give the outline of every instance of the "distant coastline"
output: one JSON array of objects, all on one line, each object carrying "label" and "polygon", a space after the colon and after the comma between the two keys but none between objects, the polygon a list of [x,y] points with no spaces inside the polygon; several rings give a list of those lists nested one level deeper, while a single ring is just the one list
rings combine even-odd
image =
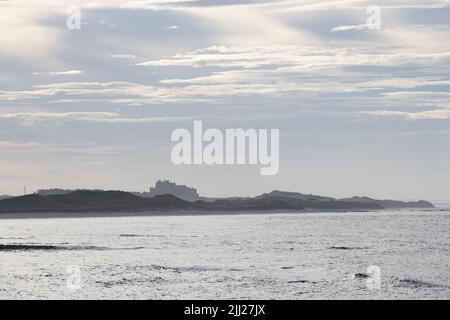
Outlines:
[{"label": "distant coastline", "polygon": [[338,199],[315,195],[281,191],[276,190],[256,197],[236,198],[225,198],[191,201],[187,201],[170,194],[158,195],[150,198],[123,191],[78,190],[66,193],[50,194],[32,194],[0,200],[0,216],[6,215],[11,216],[29,214],[49,216],[53,215],[60,216],[87,215],[103,216],[158,215],[190,215],[250,213],[287,212],[344,212],[375,211],[405,209],[435,209],[434,205],[430,202],[424,200],[412,202],[407,202],[392,200],[378,200],[366,197],[357,197]]}]

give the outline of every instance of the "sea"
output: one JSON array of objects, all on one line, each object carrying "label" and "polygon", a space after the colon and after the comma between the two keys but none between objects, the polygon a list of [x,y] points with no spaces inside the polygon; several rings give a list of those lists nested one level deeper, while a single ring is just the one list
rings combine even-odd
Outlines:
[{"label": "sea", "polygon": [[301,213],[202,215],[179,215],[104,217],[0,219],[0,299],[450,299],[450,212],[438,210],[404,210],[376,212],[325,212]]}]

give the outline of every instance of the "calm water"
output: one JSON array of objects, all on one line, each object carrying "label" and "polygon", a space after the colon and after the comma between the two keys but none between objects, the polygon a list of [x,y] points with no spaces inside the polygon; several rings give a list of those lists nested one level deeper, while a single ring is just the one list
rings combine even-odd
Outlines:
[{"label": "calm water", "polygon": [[[293,299],[344,298],[367,299],[403,299],[450,298],[450,212],[386,212],[382,213],[333,213],[197,216],[98,218],[0,220],[0,299],[46,298],[67,299],[121,298],[142,299],[205,299],[224,298]],[[377,266],[381,273],[380,281],[368,286],[364,276],[369,266]]]}]

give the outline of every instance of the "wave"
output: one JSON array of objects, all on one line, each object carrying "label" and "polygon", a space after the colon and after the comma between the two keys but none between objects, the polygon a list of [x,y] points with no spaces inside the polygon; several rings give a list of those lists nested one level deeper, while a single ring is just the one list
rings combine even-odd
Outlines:
[{"label": "wave", "polygon": [[216,271],[223,270],[219,268],[200,266],[193,266],[191,267],[178,267],[172,268],[173,271],[181,273],[184,272],[203,272],[212,271]]},{"label": "wave", "polygon": [[134,234],[120,234],[119,237],[164,237],[164,235],[150,235]]},{"label": "wave", "polygon": [[145,247],[118,248],[100,247],[96,246],[84,245],[60,245],[38,244],[0,244],[0,252],[11,251],[61,251],[68,250],[66,251],[77,250],[133,250],[142,249]]},{"label": "wave", "polygon": [[[216,271],[220,271],[225,269],[215,267],[201,266],[178,267],[165,266],[156,264],[150,264],[152,265],[140,266],[130,266],[128,271],[139,272],[148,270],[155,271],[168,271],[177,273],[190,272],[199,272]],[[243,271],[246,269],[241,269],[231,268],[227,270],[230,271]]]},{"label": "wave", "polygon": [[146,235],[132,234],[120,234],[119,237],[143,237]]},{"label": "wave", "polygon": [[52,245],[35,245],[15,244],[9,244],[7,245],[0,245],[0,252],[3,251],[23,251],[40,250],[38,251],[45,250],[60,250],[60,247]]},{"label": "wave", "polygon": [[328,249],[339,250],[360,250],[369,249],[369,247],[355,247],[339,246],[330,246],[332,247],[328,247]]},{"label": "wave", "polygon": [[299,280],[295,280],[287,281],[288,284],[303,283],[309,283],[314,284],[318,282],[314,281],[313,281],[301,279]]},{"label": "wave", "polygon": [[109,248],[90,246],[63,246],[57,245],[37,244],[0,244],[0,252],[3,251],[47,251],[70,250],[106,250]]},{"label": "wave", "polygon": [[8,237],[4,238],[0,237],[0,240],[27,240],[35,238],[31,236],[29,237]]},{"label": "wave", "polygon": [[306,244],[306,242],[296,241],[282,241],[277,243],[295,244],[299,244],[302,245]]},{"label": "wave", "polygon": [[404,287],[419,288],[449,288],[450,286],[448,285],[442,284],[438,284],[421,280],[409,278],[404,278],[406,279],[399,279],[400,286]]},{"label": "wave", "polygon": [[102,281],[96,281],[96,284],[98,284],[104,287],[109,288],[114,287],[112,286],[129,285],[133,285],[140,284],[138,285],[149,283],[160,283],[166,281],[162,278],[160,277],[157,277],[153,278],[124,278],[116,280]]},{"label": "wave", "polygon": [[141,246],[137,246],[139,247],[130,247],[114,248],[107,248],[104,250],[138,250],[145,249],[145,247]]}]

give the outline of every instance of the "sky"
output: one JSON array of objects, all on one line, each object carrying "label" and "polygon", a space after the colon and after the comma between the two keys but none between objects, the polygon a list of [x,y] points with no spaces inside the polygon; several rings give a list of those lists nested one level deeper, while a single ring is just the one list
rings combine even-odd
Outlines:
[{"label": "sky", "polygon": [[[168,0],[129,1],[40,0],[0,0],[0,194],[21,194],[25,185],[29,193],[42,188],[97,188],[111,190],[145,191],[161,178],[196,187],[202,196],[252,196],[276,189],[341,197],[363,195],[379,198],[449,200],[450,160],[450,0],[377,0],[279,0]],[[171,162],[171,133],[178,128],[193,129],[193,120],[202,120],[204,128],[259,128],[280,130],[280,169],[276,176],[260,176],[259,166],[175,165]],[[68,7],[80,6],[81,29],[67,29]],[[368,6],[380,7],[380,28],[368,28]]]}]

